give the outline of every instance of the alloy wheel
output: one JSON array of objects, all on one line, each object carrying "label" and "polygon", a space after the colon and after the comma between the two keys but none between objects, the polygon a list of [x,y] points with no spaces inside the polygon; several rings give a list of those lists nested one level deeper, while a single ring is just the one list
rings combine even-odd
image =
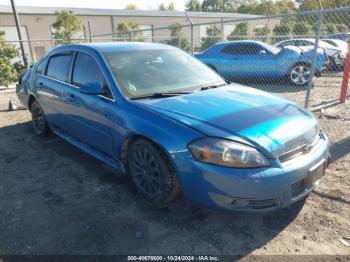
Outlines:
[{"label": "alloy wheel", "polygon": [[290,78],[293,84],[298,85],[304,85],[309,82],[311,74],[311,72],[310,67],[306,65],[301,64],[293,67],[290,73]]},{"label": "alloy wheel", "polygon": [[137,145],[131,153],[130,164],[130,171],[134,181],[141,192],[145,195],[150,199],[159,199],[162,195],[162,185],[161,172],[157,161],[155,157],[151,151],[145,147],[141,145]]},{"label": "alloy wheel", "polygon": [[40,135],[44,133],[45,131],[46,126],[44,114],[41,108],[37,103],[33,103],[31,111],[32,113],[32,122],[35,133],[39,134]]}]

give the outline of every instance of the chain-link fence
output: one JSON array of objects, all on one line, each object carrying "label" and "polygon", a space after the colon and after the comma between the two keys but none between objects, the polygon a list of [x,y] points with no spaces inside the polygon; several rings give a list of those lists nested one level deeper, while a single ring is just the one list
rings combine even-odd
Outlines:
[{"label": "chain-link fence", "polygon": [[[343,70],[348,51],[348,43],[350,39],[350,8],[335,9],[305,12],[265,17],[259,16],[241,19],[222,18],[217,21],[206,23],[193,23],[189,15],[186,24],[174,24],[170,26],[159,28],[150,28],[143,30],[126,30],[94,35],[88,35],[86,39],[77,39],[72,42],[135,41],[161,43],[176,46],[193,55],[213,69],[229,82],[236,82],[282,96],[310,109],[322,118],[334,119],[326,128],[331,129],[330,135],[336,137],[349,137],[350,109],[348,105],[339,106],[339,99],[343,78]],[[53,47],[64,43],[58,39],[26,41],[26,50],[29,61],[35,61],[39,59]]]}]

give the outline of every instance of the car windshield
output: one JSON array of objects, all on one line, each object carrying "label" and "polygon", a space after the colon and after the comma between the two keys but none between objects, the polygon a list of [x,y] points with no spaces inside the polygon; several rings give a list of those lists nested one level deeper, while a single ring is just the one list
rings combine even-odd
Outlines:
[{"label": "car windshield", "polygon": [[333,47],[331,44],[324,41],[320,40],[319,46],[325,48],[334,49],[334,45]]},{"label": "car windshield", "polygon": [[167,49],[136,50],[130,51],[104,53],[104,55],[116,80],[124,95],[130,98],[134,98],[151,95],[157,93],[162,93],[191,92],[201,87],[225,84],[224,80],[206,66],[191,56],[180,50],[179,49]]}]

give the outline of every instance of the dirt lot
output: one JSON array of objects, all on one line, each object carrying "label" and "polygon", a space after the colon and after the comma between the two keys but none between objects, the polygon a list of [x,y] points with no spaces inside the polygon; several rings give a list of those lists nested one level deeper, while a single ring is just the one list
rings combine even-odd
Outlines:
[{"label": "dirt lot", "polygon": [[[36,138],[31,129],[30,114],[24,110],[12,112],[6,110],[9,98],[15,94],[0,94],[0,254],[239,254],[245,256],[251,254],[332,254],[350,255],[350,247],[345,246],[339,239],[350,235],[350,109],[349,105],[335,105],[323,112],[316,111],[322,126],[334,141],[332,163],[316,191],[304,203],[266,216],[239,216],[195,209],[180,199],[167,208],[160,210],[152,206],[137,195],[129,179],[113,174],[107,167],[55,136],[44,139]],[[300,100],[304,91],[289,94],[293,100]],[[312,108],[317,108],[317,100],[313,95]],[[322,89],[334,95],[331,100],[337,97],[328,88]]]}]

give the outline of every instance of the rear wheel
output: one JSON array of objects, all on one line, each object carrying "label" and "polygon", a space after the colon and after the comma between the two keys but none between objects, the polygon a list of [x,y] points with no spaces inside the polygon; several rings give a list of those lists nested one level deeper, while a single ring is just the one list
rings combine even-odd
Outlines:
[{"label": "rear wheel", "polygon": [[180,191],[179,186],[175,172],[164,153],[151,143],[144,139],[138,139],[132,143],[132,144],[128,151],[128,164],[131,177],[139,192],[149,200],[157,204],[164,204],[169,202],[177,197]]},{"label": "rear wheel", "polygon": [[307,64],[299,63],[301,64],[295,64],[291,69],[289,73],[289,81],[294,85],[299,86],[303,86],[307,84],[311,79],[311,66]]},{"label": "rear wheel", "polygon": [[34,132],[38,135],[43,137],[47,135],[49,131],[49,128],[43,111],[41,107],[37,101],[35,100],[34,100],[31,105],[30,109],[32,116],[32,123]]}]

